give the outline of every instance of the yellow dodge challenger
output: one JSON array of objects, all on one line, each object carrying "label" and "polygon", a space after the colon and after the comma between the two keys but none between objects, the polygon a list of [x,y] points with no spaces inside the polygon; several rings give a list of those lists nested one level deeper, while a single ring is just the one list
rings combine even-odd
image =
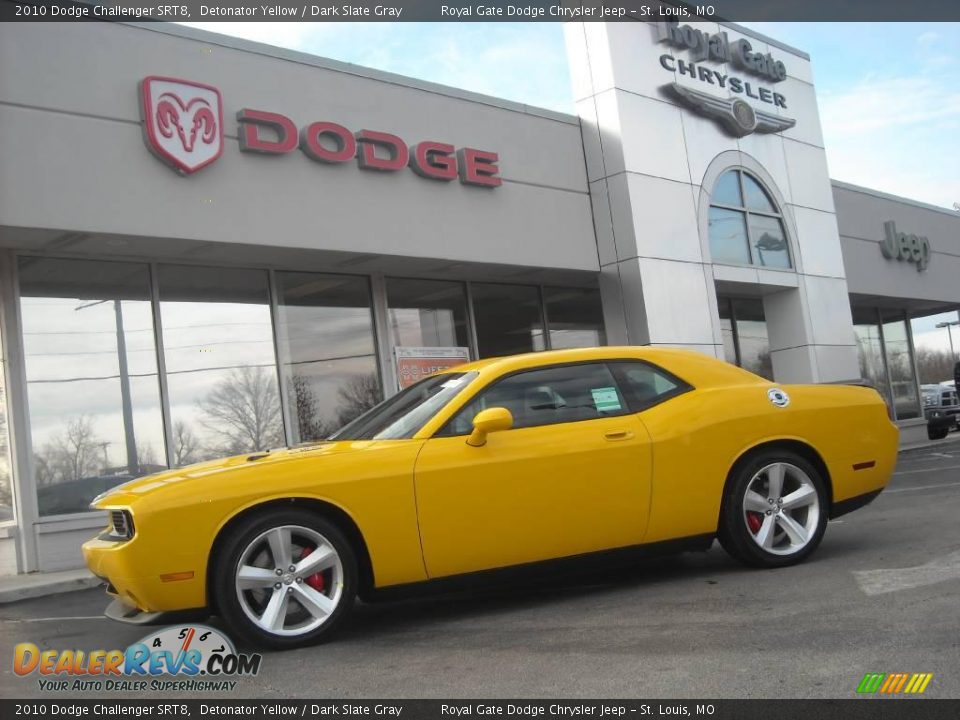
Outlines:
[{"label": "yellow dodge challenger", "polygon": [[82,547],[89,569],[106,581],[112,601],[107,616],[141,624],[217,613],[233,632],[255,644],[283,649],[319,641],[341,626],[358,595],[366,599],[416,585],[451,587],[479,576],[486,582],[505,571],[529,573],[585,560],[620,559],[656,552],[708,548],[715,537],[736,560],[758,567],[780,567],[803,561],[821,542],[828,520],[867,504],[887,485],[895,463],[899,436],[881,396],[871,388],[839,385],[777,385],[730,364],[690,351],[636,347],[606,347],[527,354],[474,362],[428,377],[368,411],[325,441],[183,467],[130,482],[94,500],[93,507],[109,512],[109,527]]}]

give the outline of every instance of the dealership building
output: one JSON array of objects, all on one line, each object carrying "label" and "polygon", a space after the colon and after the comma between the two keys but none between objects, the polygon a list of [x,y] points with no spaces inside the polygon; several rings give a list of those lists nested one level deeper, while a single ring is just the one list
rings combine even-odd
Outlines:
[{"label": "dealership building", "polygon": [[598,344],[643,344],[688,348],[737,363],[778,383],[869,380],[889,399],[904,443],[926,437],[911,322],[960,307],[960,216],[947,210],[834,181],[829,176],[809,56],[733,24],[571,23],[565,26],[576,116],[169,24],[90,23],[6,24],[0,31],[0,85],[0,575],[79,567],[79,547],[104,521],[86,508],[94,496],[130,478],[212,457],[320,439],[372,404],[434,369],[472,358]]}]

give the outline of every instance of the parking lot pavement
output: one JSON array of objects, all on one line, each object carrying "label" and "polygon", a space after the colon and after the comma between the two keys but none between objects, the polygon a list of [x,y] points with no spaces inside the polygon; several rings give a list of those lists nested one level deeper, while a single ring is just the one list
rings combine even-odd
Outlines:
[{"label": "parking lot pavement", "polygon": [[[632,697],[636,698],[851,697],[865,672],[933,672],[926,696],[960,698],[960,444],[903,454],[890,487],[874,504],[830,524],[825,540],[811,560],[797,567],[770,571],[747,570],[734,563],[720,549],[645,562],[637,566],[535,587],[480,590],[474,594],[359,606],[351,627],[330,645],[265,655],[258,678],[242,680],[232,697],[395,697]],[[87,590],[0,607],[0,695],[7,697],[58,697],[38,690],[36,678],[23,679],[12,674],[12,654],[15,643],[29,640],[43,648],[120,649],[147,633],[99,618],[106,602],[101,590]]]}]

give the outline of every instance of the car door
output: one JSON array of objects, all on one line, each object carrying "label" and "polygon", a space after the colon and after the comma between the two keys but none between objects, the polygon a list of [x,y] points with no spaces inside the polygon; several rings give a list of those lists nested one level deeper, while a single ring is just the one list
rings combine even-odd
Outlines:
[{"label": "car door", "polygon": [[[422,447],[415,466],[416,503],[425,563],[429,577],[440,577],[638,544],[643,540],[650,500],[651,451],[646,430],[629,408],[607,364],[595,362],[534,369],[504,377],[483,391]],[[506,407],[515,418],[512,429],[488,434],[486,444],[477,448],[466,443],[475,414],[488,407]]]}]

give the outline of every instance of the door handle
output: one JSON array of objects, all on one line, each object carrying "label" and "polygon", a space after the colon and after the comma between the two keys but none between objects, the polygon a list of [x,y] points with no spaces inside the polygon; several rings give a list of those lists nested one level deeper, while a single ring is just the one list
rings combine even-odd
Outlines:
[{"label": "door handle", "polygon": [[604,433],[605,439],[612,441],[625,440],[633,437],[633,433],[626,430],[611,430]]}]

